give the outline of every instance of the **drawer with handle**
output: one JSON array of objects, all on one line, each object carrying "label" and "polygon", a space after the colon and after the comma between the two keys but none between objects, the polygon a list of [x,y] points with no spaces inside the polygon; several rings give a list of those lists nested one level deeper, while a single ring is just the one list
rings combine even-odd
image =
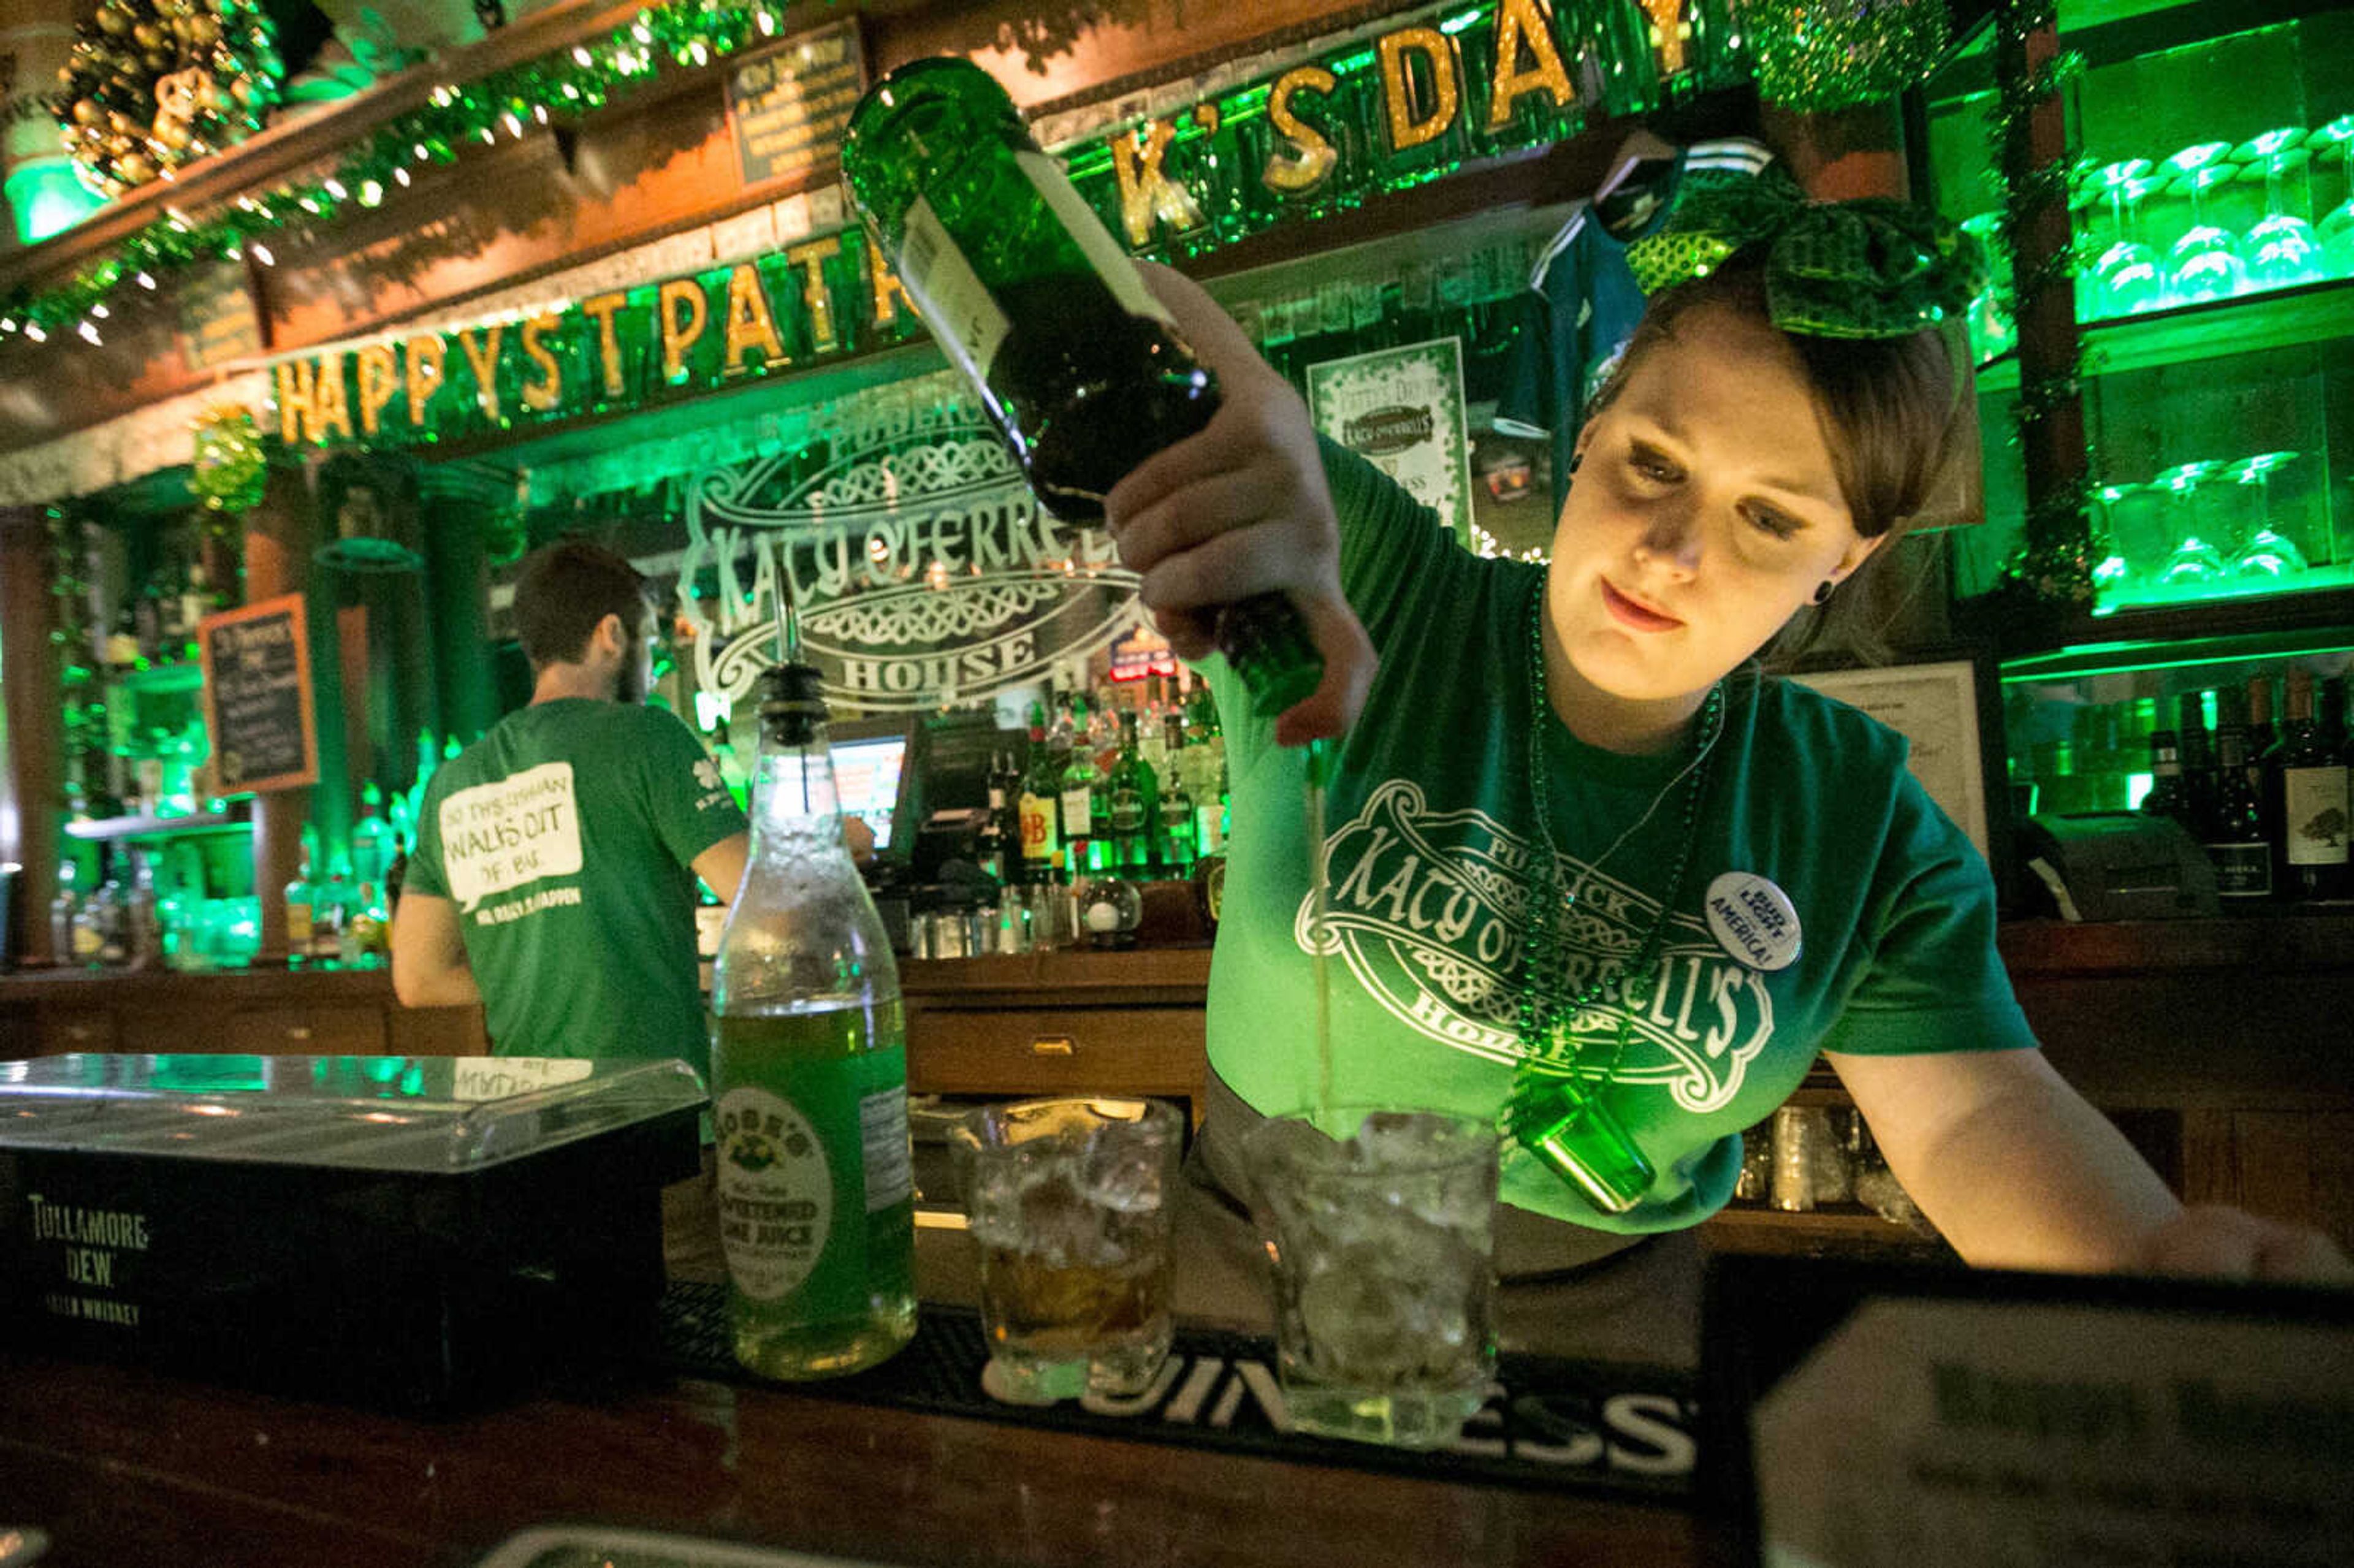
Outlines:
[{"label": "drawer with handle", "polygon": [[1203,1011],[1196,1008],[1116,1008],[976,1010],[917,1008],[910,1012],[908,1033],[910,1090],[921,1094],[1015,1096],[1091,1092],[1180,1097],[1198,1101],[1206,1070]]}]

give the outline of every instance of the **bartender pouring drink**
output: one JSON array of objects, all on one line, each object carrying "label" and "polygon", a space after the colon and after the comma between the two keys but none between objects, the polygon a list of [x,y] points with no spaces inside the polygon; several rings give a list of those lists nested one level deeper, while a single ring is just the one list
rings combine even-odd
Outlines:
[{"label": "bartender pouring drink", "polygon": [[[1689,201],[1629,253],[1649,309],[1579,427],[1549,566],[1474,557],[1383,472],[1315,434],[1301,401],[1202,290],[1165,269],[1150,279],[1225,398],[1205,429],[1151,456],[1108,495],[1107,520],[1161,627],[1185,657],[1204,655],[1214,606],[1278,588],[1301,609],[1326,662],[1322,686],[1274,721],[1229,721],[1235,832],[1209,1000],[1210,1090],[1194,1208],[1245,1257],[1238,1139],[1262,1118],[1316,1102],[1319,1070],[1309,1019],[1320,948],[1331,972],[1332,1101],[1408,1105],[1495,1120],[1504,1139],[1497,1264],[1504,1278],[1609,1279],[1630,1351],[1697,1318],[1698,1225],[1733,1195],[1744,1129],[1767,1118],[1826,1054],[1903,1185],[1963,1258],[1977,1266],[2062,1270],[2145,1270],[2346,1282],[2354,1271],[2324,1236],[2224,1208],[2185,1209],[2114,1128],[2058,1077],[2038,1049],[1997,955],[1995,893],[1981,857],[1908,773],[1903,740],[1862,713],[1764,673],[1759,658],[1780,636],[1831,616],[1977,450],[1956,418],[1972,394],[1948,330],[1978,281],[1973,243],[1926,215],[1888,201],[1817,204],[1765,185],[1734,202]],[[1302,742],[1338,736],[1327,810],[1331,918],[1311,917]],[[1226,672],[1211,671],[1224,713],[1248,713]]]}]

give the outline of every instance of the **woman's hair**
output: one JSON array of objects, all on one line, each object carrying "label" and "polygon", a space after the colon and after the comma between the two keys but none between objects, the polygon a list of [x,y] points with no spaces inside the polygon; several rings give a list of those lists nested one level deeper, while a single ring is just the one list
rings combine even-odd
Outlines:
[{"label": "woman's hair", "polygon": [[579,662],[596,629],[608,615],[618,615],[630,636],[638,635],[641,619],[650,604],[647,581],[623,556],[586,540],[569,538],[537,550],[524,562],[516,585],[514,604],[518,640],[534,671],[552,662]]},{"label": "woman's hair", "polygon": [[[1890,560],[1902,535],[1926,517],[1942,524],[1969,520],[1980,506],[1975,412],[1966,355],[1957,357],[1954,337],[1938,327],[1888,339],[1840,339],[1777,330],[1802,366],[1818,407],[1835,475],[1859,535],[1887,538],[1865,567]],[[1771,327],[1764,270],[1754,261],[1739,257],[1708,275],[1671,286],[1652,296],[1625,350],[1586,407],[1587,419],[1607,408],[1646,355],[1688,328],[1692,313],[1713,305]],[[1867,596],[1852,577],[1823,613],[1803,614],[1793,622],[1798,646],[1787,635],[1774,647],[1774,657],[1785,659],[1814,650],[1833,635],[1830,624]],[[1877,652],[1877,629],[1849,625],[1835,635],[1866,656]]]}]

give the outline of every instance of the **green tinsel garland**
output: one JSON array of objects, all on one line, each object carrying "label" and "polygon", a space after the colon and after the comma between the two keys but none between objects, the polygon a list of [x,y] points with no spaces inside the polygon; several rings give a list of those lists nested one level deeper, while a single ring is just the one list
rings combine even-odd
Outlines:
[{"label": "green tinsel garland", "polygon": [[1760,94],[1766,100],[1796,111],[1826,113],[1888,101],[1925,79],[1949,44],[1950,24],[1946,0],[1745,0],[1739,11],[1741,27],[1755,57]]},{"label": "green tinsel garland", "polygon": [[266,483],[266,460],[259,429],[250,410],[239,404],[224,404],[208,410],[195,426],[195,451],[191,486],[207,511],[206,528],[218,536],[232,532],[236,517],[260,502]]},{"label": "green tinsel garland", "polygon": [[131,286],[152,291],[175,272],[240,257],[256,242],[268,261],[268,242],[287,234],[300,240],[345,209],[375,207],[425,167],[453,163],[462,149],[522,136],[527,128],[585,114],[656,79],[665,69],[697,69],[734,52],[779,37],[790,0],[662,0],[603,39],[586,41],[560,53],[513,66],[477,81],[437,89],[428,103],[383,125],[344,153],[333,171],[240,196],[234,205],[200,217],[172,211],[128,237],[114,254],[85,269],[62,286],[40,291],[19,291],[0,302],[0,344],[19,334],[37,344],[58,332],[76,332],[95,342],[117,291]]},{"label": "green tinsel garland", "polygon": [[[2030,116],[2085,70],[2084,56],[2069,50],[1998,91],[1989,122],[1992,164],[2002,182],[2003,241],[2014,257],[2022,252],[2021,238],[2053,207],[2066,204],[2087,165],[2083,159],[2062,157],[2014,176],[2008,170],[2008,152]],[[2030,506],[2023,520],[2023,542],[2002,569],[2009,588],[2040,605],[2073,610],[2089,609],[2094,601],[2093,573],[2096,559],[2088,524],[2093,485],[2087,482]],[[2076,364],[2062,373],[2022,380],[2013,420],[2023,437],[2083,396],[2081,344]],[[2014,270],[2005,307],[2016,317],[2019,301],[2050,288],[2068,286],[2091,260],[2084,241],[2073,236],[2068,244],[2031,266]],[[2020,52],[2031,35],[2057,24],[2054,0],[2002,0],[1995,15],[1999,48]]]}]

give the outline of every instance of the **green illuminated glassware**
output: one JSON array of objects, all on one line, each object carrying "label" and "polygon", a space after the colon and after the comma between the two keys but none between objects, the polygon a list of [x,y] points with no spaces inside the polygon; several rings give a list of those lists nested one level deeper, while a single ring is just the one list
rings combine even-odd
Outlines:
[{"label": "green illuminated glassware", "polygon": [[2322,252],[2321,264],[2325,276],[2354,279],[2354,114],[2343,115],[2315,131],[2308,143],[2317,162],[2327,151],[2337,153],[2347,196],[2317,223],[2316,233]]},{"label": "green illuminated glassware", "polygon": [[2126,315],[2160,307],[2165,302],[2165,281],[2156,251],[2139,238],[2141,204],[2157,185],[2147,177],[2152,165],[2147,159],[2131,159],[2107,164],[2098,171],[2094,179],[2106,195],[2111,217],[2112,239],[2094,263],[2092,315],[2100,317]]},{"label": "green illuminated glassware", "polygon": [[2096,593],[2105,598],[2129,585],[2132,574],[2116,525],[2115,503],[2139,488],[2132,485],[2103,484],[2094,491],[2101,508],[2094,540],[2097,559],[2091,574]]},{"label": "green illuminated glassware", "polygon": [[2266,184],[2265,216],[2252,228],[2244,242],[2250,291],[2283,288],[2315,281],[2323,275],[2319,240],[2307,217],[2310,207],[2308,168],[2312,154],[2305,144],[2308,134],[2303,127],[2286,127],[2264,133],[2234,150],[2233,160],[2264,172]]},{"label": "green illuminated glassware", "polygon": [[2168,290],[2171,302],[2178,305],[2227,299],[2245,290],[2248,271],[2237,238],[2229,229],[2209,220],[2208,192],[2232,180],[2238,169],[2224,158],[2229,143],[2209,143],[2184,149],[2166,162],[2174,174],[2167,186],[2168,194],[2188,196],[2191,208],[2191,227],[2174,241],[2168,251]]},{"label": "green illuminated glassware", "polygon": [[[1219,391],[1129,258],[1054,160],[1040,149],[1002,86],[970,60],[922,58],[890,72],[854,109],[841,154],[844,179],[870,238],[892,267],[942,349],[972,386],[1042,504],[1076,524],[1100,519],[1104,494],[1148,457],[1201,429],[1219,408]],[[1215,641],[1252,694],[1256,713],[1271,717],[1311,693],[1321,680],[1321,660],[1289,599],[1275,592],[1228,605],[1219,615]]]},{"label": "green illuminated glassware", "polygon": [[2295,451],[2277,451],[2253,456],[2225,466],[2224,475],[2253,493],[2249,510],[2252,527],[2235,553],[2231,568],[2236,577],[2279,579],[2294,577],[2308,569],[2309,562],[2296,542],[2272,528],[2269,506],[2269,476],[2298,458]]},{"label": "green illuminated glassware", "polygon": [[2158,571],[2158,580],[2169,588],[2197,590],[2225,578],[2227,567],[2223,555],[2201,536],[2197,498],[2199,490],[2221,466],[2213,461],[2182,463],[2161,473],[2153,483],[2171,494],[2174,547]]}]

